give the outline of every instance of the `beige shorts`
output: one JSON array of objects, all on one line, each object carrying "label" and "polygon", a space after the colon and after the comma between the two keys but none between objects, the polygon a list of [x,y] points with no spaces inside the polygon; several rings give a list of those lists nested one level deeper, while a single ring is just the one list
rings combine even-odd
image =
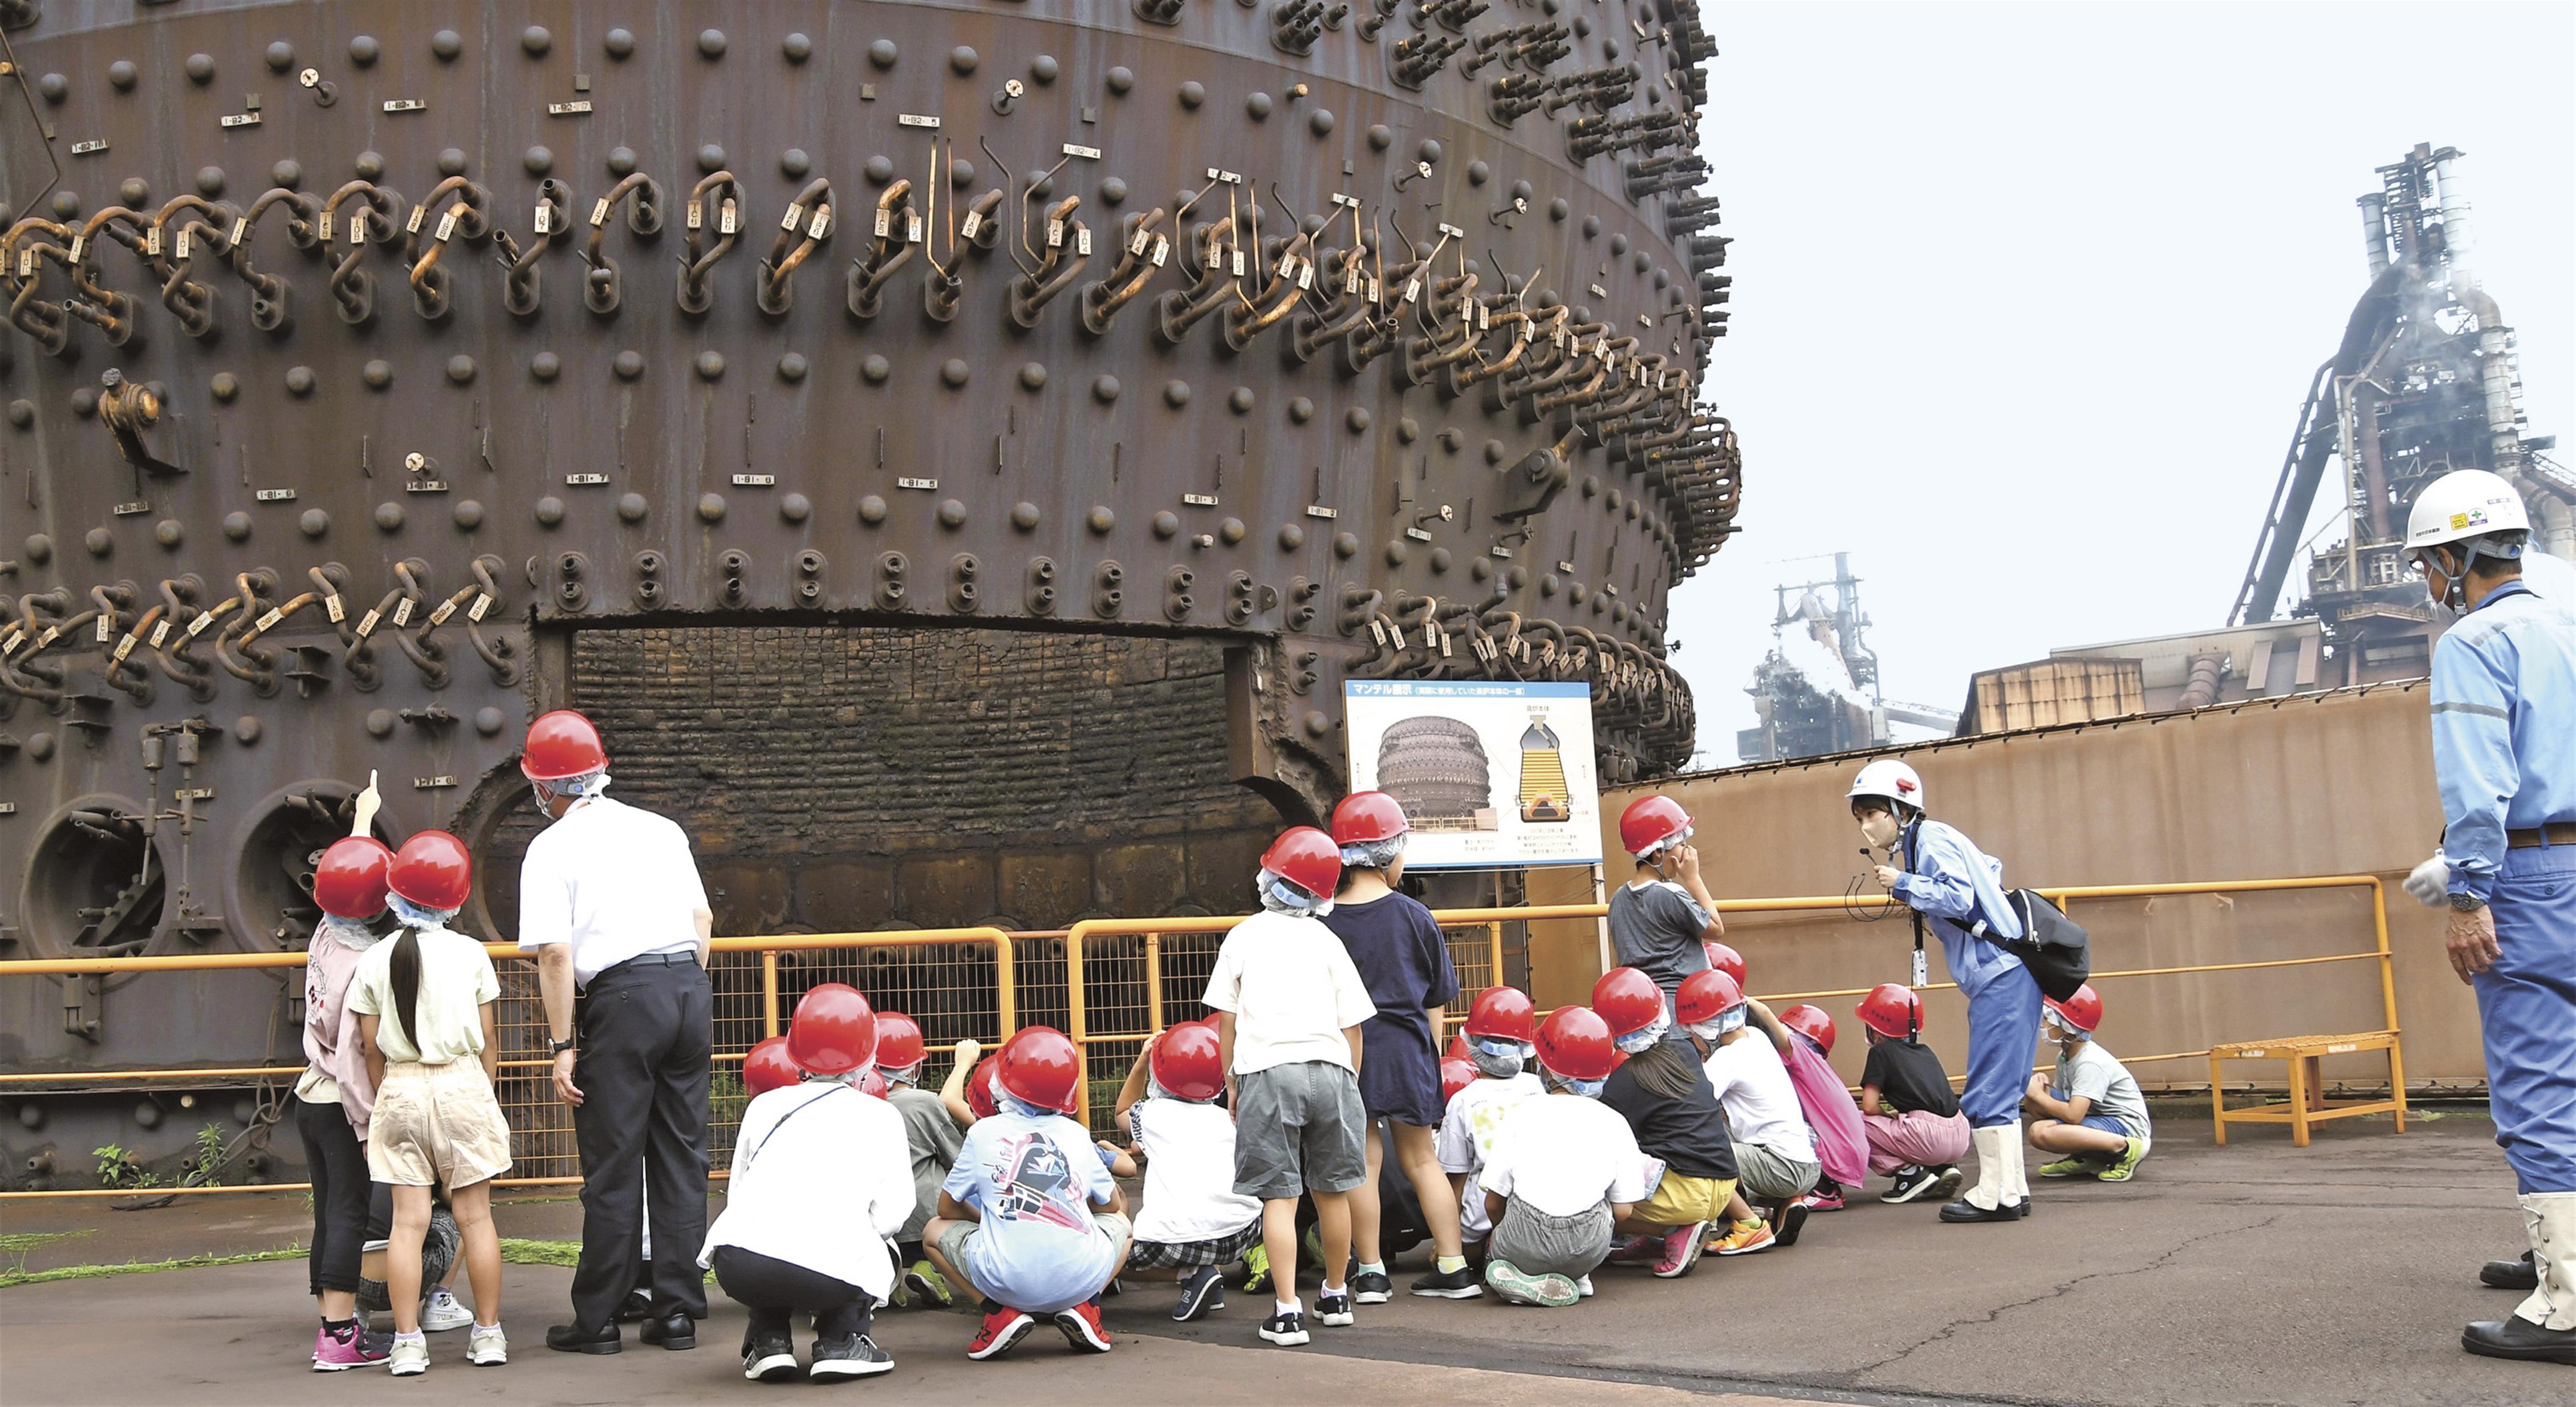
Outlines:
[{"label": "beige shorts", "polygon": [[367,1150],[371,1178],[395,1186],[445,1185],[451,1191],[493,1178],[512,1167],[508,1126],[479,1061],[470,1058],[439,1065],[389,1063],[372,1112]]}]

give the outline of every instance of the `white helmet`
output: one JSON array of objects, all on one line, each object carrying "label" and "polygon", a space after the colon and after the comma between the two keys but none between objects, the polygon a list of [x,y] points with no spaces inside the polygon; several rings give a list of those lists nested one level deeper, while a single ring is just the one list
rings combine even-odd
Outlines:
[{"label": "white helmet", "polygon": [[1864,798],[1880,798],[1918,809],[1925,808],[1925,795],[1923,785],[1916,771],[1900,759],[1884,758],[1866,764],[1856,777],[1847,795],[1847,800],[1855,801]]},{"label": "white helmet", "polygon": [[2492,472],[2462,469],[2443,476],[2420,491],[2410,512],[2403,550],[2411,552],[2506,532],[2529,532],[2529,518],[2523,499],[2508,481]]}]

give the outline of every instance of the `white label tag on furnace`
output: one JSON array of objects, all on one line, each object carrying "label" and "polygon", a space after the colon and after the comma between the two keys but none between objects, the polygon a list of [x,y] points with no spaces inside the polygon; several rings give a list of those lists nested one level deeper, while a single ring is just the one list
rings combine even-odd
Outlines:
[{"label": "white label tag on furnace", "polygon": [[1444,633],[1437,636],[1441,655],[1445,658],[1452,654],[1451,638]]},{"label": "white label tag on furnace", "polygon": [[1128,251],[1131,256],[1141,257],[1145,252],[1151,238],[1150,232],[1139,226],[1129,243]]},{"label": "white label tag on furnace", "polygon": [[1400,304],[1409,304],[1416,300],[1419,290],[1419,277],[1406,282],[1399,300]]},{"label": "white label tag on furnace", "polygon": [[334,240],[334,214],[326,209],[320,217],[317,226],[319,240],[326,245]]},{"label": "white label tag on furnace", "polygon": [[427,207],[423,205],[415,205],[405,225],[406,234],[417,234],[421,227],[427,212]]},{"label": "white label tag on furnace", "polygon": [[283,609],[273,607],[258,619],[251,633],[255,635],[263,633],[275,626],[283,617]]},{"label": "white label tag on furnace", "polygon": [[1918,949],[1912,953],[1912,986],[1921,987],[1928,985],[1928,960],[1925,952]]},{"label": "white label tag on furnace", "polygon": [[1238,248],[1232,252],[1232,275],[1237,278],[1244,276],[1247,270],[1247,264],[1244,251]]},{"label": "white label tag on furnace", "polygon": [[405,596],[398,600],[393,618],[393,623],[397,628],[406,626],[410,620],[415,603],[412,597]]},{"label": "white label tag on furnace", "polygon": [[535,208],[533,218],[533,229],[535,234],[542,236],[552,233],[552,207],[550,203],[540,203]]},{"label": "white label tag on furnace", "polygon": [[1078,256],[1086,258],[1092,254],[1091,232],[1087,226],[1076,226],[1076,252]]},{"label": "white label tag on furnace", "polygon": [[818,240],[824,237],[829,227],[831,215],[830,207],[826,204],[817,206],[808,224],[806,233],[809,238]]},{"label": "white label tag on furnace", "polygon": [[1310,262],[1300,261],[1297,280],[1298,286],[1301,291],[1311,290],[1314,284],[1314,265]]},{"label": "white label tag on furnace", "polygon": [[112,657],[115,663],[121,664],[128,658],[137,643],[137,637],[130,635],[120,641]]},{"label": "white label tag on furnace", "polygon": [[456,604],[452,598],[441,602],[430,614],[428,624],[432,626],[443,624],[454,612]]},{"label": "white label tag on furnace", "polygon": [[1164,265],[1169,254],[1170,244],[1168,237],[1157,236],[1151,262],[1153,266],[1158,268]]},{"label": "white label tag on furnace", "polygon": [[371,609],[361,619],[354,629],[354,634],[361,639],[369,637],[377,627],[381,617],[379,611]]},{"label": "white label tag on furnace", "polygon": [[361,245],[365,241],[367,207],[362,205],[354,208],[348,220],[347,236],[349,243],[353,246]]},{"label": "white label tag on furnace", "polygon": [[719,234],[731,235],[737,232],[738,211],[736,202],[729,198],[723,202],[720,213]]},{"label": "white label tag on furnace", "polygon": [[478,593],[476,599],[469,608],[467,614],[469,621],[479,623],[494,603],[494,599],[490,594]]},{"label": "white label tag on furnace", "polygon": [[36,256],[32,245],[21,249],[18,264],[18,276],[24,278],[32,276],[35,269]]},{"label": "white label tag on furnace", "polygon": [[95,619],[96,633],[96,643],[105,644],[113,637],[114,625],[112,618],[104,613]]},{"label": "white label tag on furnace", "polygon": [[237,217],[234,222],[229,241],[237,246],[245,242],[249,237],[250,223],[247,217]]},{"label": "white label tag on furnace", "polygon": [[1379,646],[1384,647],[1387,643],[1386,634],[1383,626],[1376,620],[1372,619],[1369,623],[1373,637]]},{"label": "white label tag on furnace", "polygon": [[435,239],[442,243],[450,240],[459,222],[461,207],[453,207],[442,215],[435,233]]},{"label": "white label tag on furnace", "polygon": [[1064,229],[1064,221],[1060,219],[1049,219],[1047,226],[1046,244],[1048,248],[1059,248],[1063,245]]},{"label": "white label tag on furnace", "polygon": [[326,596],[324,603],[329,621],[334,624],[342,623],[345,618],[345,607],[342,599],[336,592]]},{"label": "white label tag on furnace", "polygon": [[921,213],[917,211],[907,211],[907,242],[917,244],[923,242],[924,230],[924,222]]},{"label": "white label tag on furnace", "polygon": [[876,210],[874,228],[874,237],[883,238],[890,233],[892,211],[882,206]]},{"label": "white label tag on furnace", "polygon": [[1490,324],[1490,309],[1485,305],[1479,302],[1476,306],[1476,323],[1479,331],[1489,330]]},{"label": "white label tag on furnace", "polygon": [[174,237],[174,258],[185,263],[191,258],[191,231],[183,227]]},{"label": "white label tag on furnace", "polygon": [[611,202],[605,197],[596,200],[590,219],[590,224],[594,227],[605,226],[611,207]]},{"label": "white label tag on furnace", "polygon": [[804,208],[799,204],[791,203],[785,211],[780,225],[780,229],[792,231],[798,227],[805,215]]},{"label": "white label tag on furnace", "polygon": [[164,619],[156,623],[151,634],[149,643],[156,651],[163,646],[172,627],[170,620]]},{"label": "white label tag on furnace", "polygon": [[215,615],[211,611],[200,614],[191,620],[184,633],[192,641],[214,623]]},{"label": "white label tag on furnace", "polygon": [[1281,279],[1293,278],[1298,261],[1293,253],[1283,253],[1280,257],[1276,276]]},{"label": "white label tag on furnace", "polygon": [[159,256],[162,251],[161,227],[156,224],[146,230],[146,254],[152,256]]},{"label": "white label tag on furnace", "polygon": [[1361,277],[1358,265],[1354,260],[1345,263],[1342,291],[1346,296],[1357,292],[1361,284]]},{"label": "white label tag on furnace", "polygon": [[[961,222],[959,229],[960,238],[971,240],[976,237],[982,226],[982,216],[980,212],[970,209]],[[1141,253],[1141,236],[1139,249]]]},{"label": "white label tag on furnace", "polygon": [[74,235],[68,246],[67,257],[69,262],[76,264],[80,261],[86,246],[86,237],[82,235]]},{"label": "white label tag on furnace", "polygon": [[48,628],[35,642],[35,648],[40,651],[49,646],[62,634],[62,628],[59,624]]},{"label": "white label tag on furnace", "polygon": [[685,228],[694,231],[703,228],[704,204],[701,199],[692,199],[687,204],[685,222]]}]

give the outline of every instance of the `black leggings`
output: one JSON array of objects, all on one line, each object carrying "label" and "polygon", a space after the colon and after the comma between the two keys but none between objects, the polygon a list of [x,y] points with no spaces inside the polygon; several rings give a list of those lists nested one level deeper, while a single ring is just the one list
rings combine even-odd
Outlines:
[{"label": "black leggings", "polygon": [[295,1100],[297,1129],[302,1140],[311,1187],[314,1227],[308,1259],[309,1288],[315,1296],[327,1291],[356,1292],[360,1287],[360,1262],[367,1231],[371,1185],[367,1156],[339,1100],[321,1103]]},{"label": "black leggings", "polygon": [[722,1290],[750,1311],[750,1331],[754,1336],[766,1333],[793,1333],[792,1313],[803,1311],[812,1314],[817,1338],[827,1340],[869,1333],[875,1299],[857,1286],[799,1265],[733,1246],[722,1246],[715,1251],[711,1264]]}]

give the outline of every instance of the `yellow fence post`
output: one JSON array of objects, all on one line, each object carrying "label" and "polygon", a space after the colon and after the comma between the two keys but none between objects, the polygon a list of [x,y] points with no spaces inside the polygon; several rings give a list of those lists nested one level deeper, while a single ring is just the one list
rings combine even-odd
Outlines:
[{"label": "yellow fence post", "polygon": [[1148,1034],[1160,1032],[1165,1024],[1161,983],[1160,954],[1160,933],[1148,933],[1144,936],[1145,978],[1147,986]]},{"label": "yellow fence post", "polygon": [[997,1040],[1006,1039],[1016,1030],[1016,961],[1014,947],[1008,934],[998,929],[988,928],[981,931],[996,943],[997,1014],[999,1029]]},{"label": "yellow fence post", "polygon": [[776,950],[765,950],[761,956],[762,965],[764,1037],[776,1037],[779,1033],[778,956]]},{"label": "yellow fence post", "polygon": [[1065,938],[1069,1034],[1075,1047],[1080,1075],[1076,1089],[1077,1108],[1071,1116],[1088,1130],[1088,1067],[1086,1039],[1088,1032],[1087,1007],[1084,986],[1083,950],[1091,921],[1076,922]]}]

